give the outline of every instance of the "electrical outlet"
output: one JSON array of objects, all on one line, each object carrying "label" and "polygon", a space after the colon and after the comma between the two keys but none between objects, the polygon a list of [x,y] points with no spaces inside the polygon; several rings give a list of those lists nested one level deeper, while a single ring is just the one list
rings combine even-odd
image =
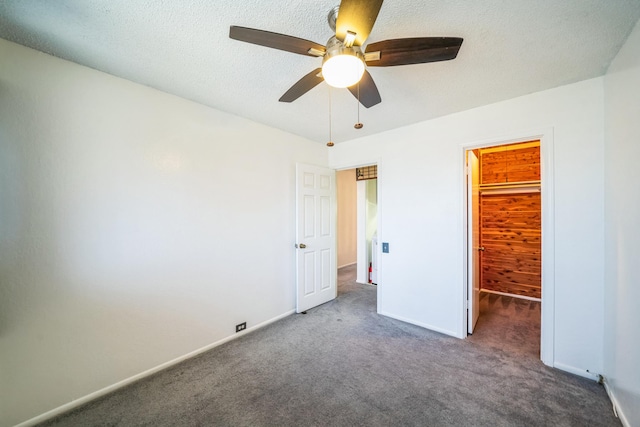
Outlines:
[{"label": "electrical outlet", "polygon": [[246,322],[243,322],[243,323],[236,325],[236,333],[240,332],[246,329]]}]

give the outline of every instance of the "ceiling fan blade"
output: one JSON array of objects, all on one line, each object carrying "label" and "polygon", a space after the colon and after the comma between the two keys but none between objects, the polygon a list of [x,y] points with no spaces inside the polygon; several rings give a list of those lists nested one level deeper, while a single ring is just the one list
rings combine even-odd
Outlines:
[{"label": "ceiling fan blade", "polygon": [[[359,83],[348,88],[351,93],[358,99],[359,98],[360,103],[367,108],[375,105],[381,102],[381,98],[378,89],[369,72],[366,69]],[[359,95],[358,92],[358,85],[359,87]]]},{"label": "ceiling fan blade", "polygon": [[339,9],[338,16],[336,22],[336,36],[339,40],[344,42],[348,31],[355,33],[355,40],[353,44],[357,46],[362,46],[368,37],[373,27],[383,2],[383,0],[342,0]]},{"label": "ceiling fan blade", "polygon": [[321,73],[321,68],[317,68],[303,77],[290,88],[279,100],[281,102],[292,102],[312,89],[324,80]]},{"label": "ceiling fan blade", "polygon": [[[262,30],[236,26],[231,26],[229,36],[230,38],[241,41],[304,55],[316,57],[324,55],[326,51],[325,46],[319,44],[311,41],[291,36]],[[310,49],[315,49],[316,52],[310,51]]]},{"label": "ceiling fan blade", "polygon": [[[418,38],[392,39],[369,44],[366,48],[365,58],[367,66],[392,66],[424,63],[449,60],[455,59],[464,39],[453,37],[423,37]],[[372,58],[376,52],[379,52],[379,59]]]}]

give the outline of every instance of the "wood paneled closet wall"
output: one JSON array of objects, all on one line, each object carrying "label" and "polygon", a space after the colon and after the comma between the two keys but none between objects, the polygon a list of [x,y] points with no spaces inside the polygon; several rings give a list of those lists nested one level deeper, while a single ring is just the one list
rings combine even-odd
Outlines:
[{"label": "wood paneled closet wall", "polygon": [[480,242],[481,289],[536,298],[541,298],[541,219],[540,166],[540,141],[522,143],[479,149],[478,153],[480,168]]}]

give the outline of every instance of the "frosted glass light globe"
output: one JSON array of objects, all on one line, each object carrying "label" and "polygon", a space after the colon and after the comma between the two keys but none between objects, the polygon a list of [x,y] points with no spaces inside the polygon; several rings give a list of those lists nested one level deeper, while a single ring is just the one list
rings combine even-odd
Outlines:
[{"label": "frosted glass light globe", "polygon": [[361,80],[365,68],[364,63],[359,57],[348,54],[341,54],[330,57],[323,63],[322,70],[322,75],[325,81],[330,85],[337,88],[343,88],[352,86]]}]

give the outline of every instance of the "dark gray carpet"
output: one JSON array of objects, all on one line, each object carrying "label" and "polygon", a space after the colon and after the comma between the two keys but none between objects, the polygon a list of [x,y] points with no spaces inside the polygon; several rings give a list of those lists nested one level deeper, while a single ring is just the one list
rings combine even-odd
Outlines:
[{"label": "dark gray carpet", "polygon": [[534,359],[540,359],[540,341],[541,307],[540,302],[481,292],[480,297],[480,310],[481,314],[473,334],[466,339],[479,345],[504,351],[515,357],[526,357]]},{"label": "dark gray carpet", "polygon": [[[165,426],[396,426],[619,426],[604,389],[595,382],[545,367],[539,360],[539,304],[484,294],[481,302],[485,310],[473,336],[466,340],[460,340],[377,315],[375,286],[357,284],[350,280],[352,270],[348,268],[340,272],[339,298],[302,314],[293,315],[77,409],[45,424],[52,426],[126,426],[144,425]],[[520,320],[500,331],[506,320],[519,316]],[[533,318],[533,327],[524,317]]]}]

